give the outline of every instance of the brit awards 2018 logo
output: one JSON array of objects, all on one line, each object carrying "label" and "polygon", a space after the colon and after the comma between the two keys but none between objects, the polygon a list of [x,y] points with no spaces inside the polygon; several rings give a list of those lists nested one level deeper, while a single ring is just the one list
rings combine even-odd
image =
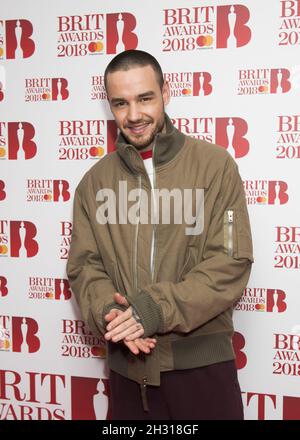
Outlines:
[{"label": "brit awards 2018 logo", "polygon": [[273,359],[276,362],[273,362],[273,368],[274,366],[273,374],[289,376],[293,376],[300,377],[300,335],[296,333],[292,334],[274,333],[274,347],[275,353]]},{"label": "brit awards 2018 logo", "polygon": [[300,269],[300,227],[296,226],[276,226],[276,237],[275,244],[276,242],[275,255],[275,263],[273,267],[283,269]]},{"label": "brit awards 2018 logo", "polygon": [[32,56],[35,50],[35,43],[33,39],[32,40],[33,28],[32,24],[29,20],[21,19],[17,19],[13,20],[0,20],[0,59],[17,59],[28,58]]},{"label": "brit awards 2018 logo", "polygon": [[65,180],[61,179],[27,179],[27,187],[26,202],[65,202],[70,199],[69,182]]},{"label": "brit awards 2018 logo", "polygon": [[33,257],[38,253],[39,247],[38,243],[36,239],[37,229],[34,223],[30,222],[31,221],[0,220],[0,257],[6,257],[29,258]]},{"label": "brit awards 2018 logo", "polygon": [[281,289],[277,289],[257,288],[248,287],[245,288],[242,296],[238,302],[236,303],[234,308],[236,311],[257,312],[282,313],[286,311],[287,307],[286,297],[286,293]]},{"label": "brit awards 2018 logo", "polygon": [[68,357],[85,359],[96,358],[106,358],[106,349],[105,340],[94,336],[83,321],[79,320],[62,319],[62,325],[61,356]]},{"label": "brit awards 2018 logo", "polygon": [[248,130],[248,124],[244,119],[237,117],[188,117],[171,118],[173,124],[182,132],[198,139],[217,144],[225,148],[236,159],[246,156],[248,154],[250,147],[248,139],[246,137]]},{"label": "brit awards 2018 logo", "polygon": [[177,72],[175,73],[164,73],[164,77],[165,81],[169,84],[170,92],[170,97],[177,97],[181,96],[185,97],[192,96],[205,96],[211,94],[212,90],[212,86],[211,82],[212,78],[211,74],[208,72]]},{"label": "brit awards 2018 logo", "polygon": [[237,94],[240,95],[267,94],[281,94],[289,92],[291,89],[291,82],[290,80],[291,74],[289,70],[285,68],[260,68],[258,69],[243,69],[239,70],[238,80]]},{"label": "brit awards 2018 logo", "polygon": [[8,295],[8,291],[7,278],[5,276],[1,276],[0,274],[0,298],[2,297],[6,297]]},{"label": "brit awards 2018 logo", "polygon": [[90,99],[93,100],[106,100],[107,96],[105,87],[104,82],[104,75],[94,75],[91,77],[91,81],[90,86],[91,84]]},{"label": "brit awards 2018 logo", "polygon": [[60,255],[60,259],[64,260],[68,259],[68,255],[71,242],[72,230],[72,222],[66,221],[61,221],[60,224],[60,234],[61,238],[60,245],[59,253]]},{"label": "brit awards 2018 logo", "polygon": [[0,350],[4,351],[28,353],[34,353],[38,351],[40,347],[40,338],[37,336],[39,328],[37,321],[29,317],[20,317],[1,315],[0,318]]},{"label": "brit awards 2018 logo", "polygon": [[33,371],[22,372],[2,369],[0,372],[0,420],[63,420],[67,417],[65,416],[66,408],[64,399],[68,392],[66,388],[66,378],[64,375]]},{"label": "brit awards 2018 logo", "polygon": [[0,180],[0,202],[6,199],[5,183],[3,180]]},{"label": "brit awards 2018 logo", "polygon": [[249,9],[245,5],[233,4],[235,5],[211,6],[202,6],[186,8],[163,9],[163,31],[162,50],[167,52],[180,51],[190,51],[202,49],[221,48],[225,48],[232,49],[244,46],[250,42],[251,38],[251,30],[248,24],[250,17]]},{"label": "brit awards 2018 logo", "polygon": [[59,123],[59,138],[58,142],[59,146],[59,160],[77,160],[98,159],[107,153],[115,150],[115,140],[117,136],[117,126],[114,120],[61,120]]},{"label": "brit awards 2018 logo", "polygon": [[23,122],[6,122],[0,121],[0,159],[18,160],[26,160],[31,159],[36,156],[37,150],[37,146],[34,140],[35,132],[35,128],[31,123],[22,121]]},{"label": "brit awards 2018 logo", "polygon": [[277,180],[272,181],[264,180],[245,180],[243,181],[247,204],[250,205],[258,204],[261,205],[282,205],[287,203],[289,199],[288,192],[288,185],[286,182]]},{"label": "brit awards 2018 logo", "polygon": [[300,159],[300,115],[282,115],[277,117],[277,121],[276,142],[277,143],[276,150],[277,153],[276,158],[281,159]]},{"label": "brit awards 2018 logo", "polygon": [[100,13],[80,15],[64,16],[59,16],[58,19],[57,57],[74,57],[91,55],[114,54],[131,49],[136,49],[138,44],[138,38],[135,31],[136,27],[136,18],[132,13],[126,12],[119,12],[115,13]]},{"label": "brit awards 2018 logo", "polygon": [[280,16],[279,39],[279,45],[288,46],[300,45],[300,0],[281,0],[277,2],[280,4]]},{"label": "brit awards 2018 logo", "polygon": [[25,102],[50,101],[63,101],[68,99],[69,95],[68,84],[68,80],[65,78],[25,78]]},{"label": "brit awards 2018 logo", "polygon": [[71,299],[72,293],[69,283],[67,279],[60,278],[42,277],[30,276],[28,282],[28,298],[35,300],[47,300],[66,301]]}]

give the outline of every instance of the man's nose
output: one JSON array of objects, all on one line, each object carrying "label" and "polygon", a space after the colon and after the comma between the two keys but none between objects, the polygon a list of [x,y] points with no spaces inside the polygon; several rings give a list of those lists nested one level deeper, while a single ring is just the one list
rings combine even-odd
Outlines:
[{"label": "man's nose", "polygon": [[137,121],[141,119],[141,114],[139,106],[137,103],[133,103],[128,106],[128,112],[127,116],[128,120],[132,122]]}]

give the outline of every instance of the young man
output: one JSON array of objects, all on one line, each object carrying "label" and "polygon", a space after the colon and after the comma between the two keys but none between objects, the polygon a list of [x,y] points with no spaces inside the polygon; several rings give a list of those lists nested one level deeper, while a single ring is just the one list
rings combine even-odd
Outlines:
[{"label": "young man", "polygon": [[[251,235],[243,187],[236,164],[224,148],[186,136],[174,127],[164,110],[169,100],[168,84],[164,82],[161,69],[156,59],[145,51],[131,50],[117,55],[108,65],[105,72],[105,82],[109,104],[120,132],[116,144],[116,150],[99,161],[84,175],[75,192],[73,230],[67,271],[71,286],[80,306],[85,320],[96,335],[103,335],[107,341],[113,419],[243,419],[243,409],[232,347],[233,326],[232,321],[232,305],[239,299],[247,283],[253,261]],[[187,216],[188,208],[192,208],[193,215]]]}]

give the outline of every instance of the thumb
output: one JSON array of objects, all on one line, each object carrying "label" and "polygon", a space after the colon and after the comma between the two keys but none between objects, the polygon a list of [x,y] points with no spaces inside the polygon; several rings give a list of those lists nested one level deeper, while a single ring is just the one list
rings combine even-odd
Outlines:
[{"label": "thumb", "polygon": [[115,293],[114,296],[114,301],[118,304],[123,305],[127,307],[129,307],[129,304],[125,297],[119,293]]}]

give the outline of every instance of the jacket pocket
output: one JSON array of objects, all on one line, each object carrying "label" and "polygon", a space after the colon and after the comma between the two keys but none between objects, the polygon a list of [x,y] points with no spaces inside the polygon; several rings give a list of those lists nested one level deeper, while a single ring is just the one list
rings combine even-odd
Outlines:
[{"label": "jacket pocket", "polygon": [[180,272],[177,278],[177,282],[183,281],[182,280],[183,276],[187,274],[197,263],[197,250],[193,245],[192,247],[191,245],[187,247],[186,256],[184,263]]},{"label": "jacket pocket", "polygon": [[253,262],[252,240],[251,235],[248,213],[240,209],[236,209],[230,208],[225,211],[224,216],[224,249],[228,256],[230,256],[236,259],[246,258]]}]

